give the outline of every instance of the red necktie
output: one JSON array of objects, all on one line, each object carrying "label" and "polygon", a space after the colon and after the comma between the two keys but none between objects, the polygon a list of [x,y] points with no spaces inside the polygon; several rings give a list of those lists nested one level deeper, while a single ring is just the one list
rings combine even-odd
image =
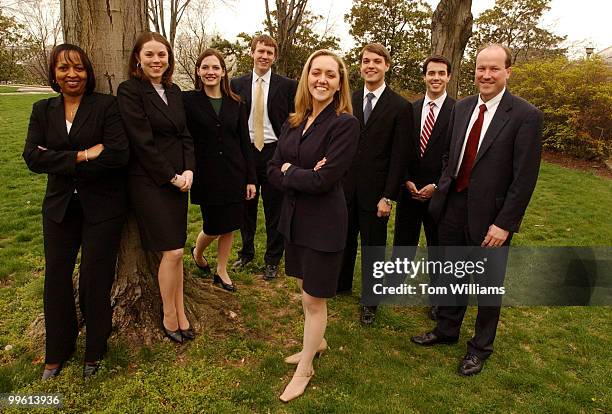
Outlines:
[{"label": "red necktie", "polygon": [[456,180],[456,188],[457,192],[461,192],[468,187],[472,168],[477,154],[479,141],[481,133],[484,117],[484,113],[487,108],[485,104],[481,104],[479,108],[480,111],[476,120],[469,133],[461,165]]},{"label": "red necktie", "polygon": [[434,112],[435,103],[432,101],[427,104],[431,107],[430,108],[423,127],[420,138],[420,156],[423,157],[429,139],[435,123]]}]

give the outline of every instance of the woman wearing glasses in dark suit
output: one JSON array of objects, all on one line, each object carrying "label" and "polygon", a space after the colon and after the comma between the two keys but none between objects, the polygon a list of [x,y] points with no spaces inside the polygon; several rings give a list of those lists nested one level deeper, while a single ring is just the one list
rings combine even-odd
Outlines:
[{"label": "woman wearing glasses in dark suit", "polygon": [[181,343],[186,339],[194,339],[194,333],[186,316],[183,298],[183,251],[186,240],[188,193],[192,182],[195,163],[192,139],[187,129],[180,89],[171,81],[175,62],[171,46],[163,36],[154,32],[145,32],[138,37],[129,59],[129,79],[119,86],[117,98],[131,148],[131,158],[129,168],[128,191],[130,202],[138,223],[142,245],[145,250],[161,252],[162,256],[158,271],[158,279],[163,307],[162,326],[164,333],[173,341]]},{"label": "woman wearing glasses in dark suit", "polygon": [[72,277],[78,252],[81,251],[79,283],[79,304],[86,326],[85,362],[82,374],[86,379],[95,374],[107,349],[107,340],[111,332],[112,320],[110,292],[114,278],[119,243],[127,205],[125,186],[125,167],[129,159],[128,145],[115,97],[94,93],[95,79],[92,65],[84,51],[75,45],[63,44],[54,48],[50,55],[49,84],[61,95],[34,103],[23,156],[32,172],[48,174],[47,188],[43,204],[43,228],[45,259],[44,305],[46,338],[44,380],[59,375],[63,365],[74,352],[78,331],[78,324],[73,293]]}]

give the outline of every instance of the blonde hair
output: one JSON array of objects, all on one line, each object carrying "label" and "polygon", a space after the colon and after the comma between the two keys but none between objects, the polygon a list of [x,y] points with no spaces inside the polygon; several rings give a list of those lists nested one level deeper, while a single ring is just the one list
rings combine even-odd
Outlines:
[{"label": "blonde hair", "polygon": [[329,56],[333,58],[338,65],[340,80],[340,90],[334,94],[333,101],[337,114],[345,113],[352,114],[352,109],[351,98],[349,89],[348,74],[346,67],[342,59],[332,52],[326,49],[321,49],[312,53],[307,60],[303,68],[300,78],[295,98],[295,112],[290,114],[288,120],[291,127],[295,127],[302,123],[311,112],[313,108],[311,96],[308,85],[308,76],[314,59],[321,56]]}]

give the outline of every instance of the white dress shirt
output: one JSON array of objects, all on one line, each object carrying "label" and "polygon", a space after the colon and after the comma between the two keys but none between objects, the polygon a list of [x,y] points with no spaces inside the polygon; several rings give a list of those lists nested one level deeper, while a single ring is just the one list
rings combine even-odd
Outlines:
[{"label": "white dress shirt", "polygon": [[476,120],[478,117],[480,111],[479,107],[484,103],[487,109],[483,115],[483,123],[478,144],[478,149],[479,149],[483,139],[499,105],[499,104],[506,89],[504,88],[498,95],[486,102],[483,101],[479,94],[478,102],[471,117],[463,142],[455,174],[455,176],[458,174],[462,161],[469,133]]},{"label": "white dress shirt", "polygon": [[386,85],[385,81],[380,87],[373,91],[368,90],[366,86],[364,84],[363,105],[363,109],[365,112],[365,107],[367,103],[367,99],[366,97],[368,93],[372,93],[375,95],[374,96],[371,101],[372,106],[372,110],[374,110],[375,106],[383,92],[384,92]]},{"label": "white dress shirt", "polygon": [[[276,142],[278,139],[274,131],[268,115],[268,110],[267,106],[269,89],[271,77],[271,69],[269,69],[261,78],[263,82],[262,84],[264,99],[263,97],[264,109],[263,119],[264,121],[263,129],[264,135],[264,144]],[[253,144],[254,141],[255,133],[253,121],[254,119],[254,101],[256,94],[257,80],[261,77],[253,71],[251,98],[251,108],[248,121],[250,139]]]},{"label": "white dress shirt", "polygon": [[[425,94],[421,115],[421,119],[420,130],[422,134],[422,132],[426,119],[429,113],[430,107],[429,103],[433,101]],[[433,107],[434,119],[434,123],[447,96],[446,90],[442,95],[434,100],[435,106]]]},{"label": "white dress shirt", "polygon": [[161,84],[152,83],[153,86],[156,91],[162,100],[168,105],[168,102],[164,86]]}]

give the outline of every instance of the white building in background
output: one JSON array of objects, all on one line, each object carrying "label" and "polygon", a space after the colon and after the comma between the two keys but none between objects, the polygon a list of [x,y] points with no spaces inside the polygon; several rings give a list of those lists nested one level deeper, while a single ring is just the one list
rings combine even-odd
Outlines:
[{"label": "white building in background", "polygon": [[607,65],[612,66],[612,46],[610,46],[597,53],[604,61]]}]

